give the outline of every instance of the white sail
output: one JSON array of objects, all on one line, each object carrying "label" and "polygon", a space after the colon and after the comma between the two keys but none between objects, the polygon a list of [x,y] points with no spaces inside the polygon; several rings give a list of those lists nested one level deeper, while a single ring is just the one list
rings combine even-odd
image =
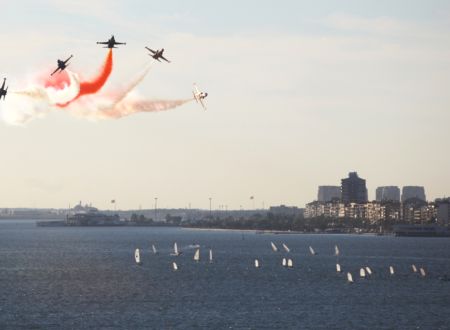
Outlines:
[{"label": "white sail", "polygon": [[339,249],[337,245],[335,245],[335,256],[339,256]]},{"label": "white sail", "polygon": [[197,249],[194,255],[194,258],[193,258],[195,261],[199,261],[200,259],[200,251],[201,250]]},{"label": "white sail", "polygon": [[176,263],[174,261],[173,264],[173,270],[176,271],[178,270],[178,267]]},{"label": "white sail", "polygon": [[152,249],[154,254],[157,254],[157,251],[155,245],[152,244]]},{"label": "white sail", "polygon": [[179,254],[177,243],[175,241],[174,245],[173,249],[174,249],[173,253],[170,254],[173,256],[179,256],[180,252]]},{"label": "white sail", "polygon": [[134,253],[135,258],[135,262],[139,265],[143,262],[141,262],[140,254],[140,250],[137,248],[135,251],[135,255]]},{"label": "white sail", "polygon": [[285,250],[285,251],[289,253],[290,251],[289,247],[284,243],[282,245]]},{"label": "white sail", "polygon": [[287,264],[286,258],[283,258],[282,261],[282,265],[284,268]]},{"label": "white sail", "polygon": [[336,270],[337,272],[341,272],[341,267],[339,263],[337,263],[336,266]]},{"label": "white sail", "polygon": [[292,268],[293,267],[293,263],[292,259],[288,259],[287,262],[287,266],[288,268]]},{"label": "white sail", "polygon": [[426,272],[425,272],[424,268],[421,267],[420,269],[420,273],[422,277],[425,277],[426,276]]},{"label": "white sail", "polygon": [[389,266],[389,271],[391,275],[394,275],[394,270],[393,266]]},{"label": "white sail", "polygon": [[347,279],[349,283],[353,283],[353,279],[352,274],[348,272],[347,275]]},{"label": "white sail", "polygon": [[255,267],[258,268],[259,268],[259,260],[257,259],[255,259],[254,262]]},{"label": "white sail", "polygon": [[368,275],[372,275],[372,271],[371,271],[370,267],[366,266],[365,268],[366,272]]},{"label": "white sail", "polygon": [[209,261],[212,262],[213,260],[212,248],[211,250],[210,248],[209,253]]},{"label": "white sail", "polygon": [[415,265],[413,263],[412,265],[412,269],[415,274],[417,271],[417,269]]},{"label": "white sail", "polygon": [[278,249],[274,243],[272,242],[271,241],[271,246],[273,251],[276,252],[278,251]]},{"label": "white sail", "polygon": [[361,268],[360,271],[360,277],[363,278],[366,276],[366,273],[364,268]]},{"label": "white sail", "polygon": [[310,245],[309,248],[311,255],[315,255],[316,254],[314,250]]}]

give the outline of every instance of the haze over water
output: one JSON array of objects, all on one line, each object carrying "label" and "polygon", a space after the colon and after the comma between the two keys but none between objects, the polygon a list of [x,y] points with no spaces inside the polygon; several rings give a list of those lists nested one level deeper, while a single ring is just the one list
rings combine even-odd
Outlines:
[{"label": "haze over water", "polygon": [[[440,278],[450,275],[450,240],[434,238],[403,238],[356,235],[289,235],[257,234],[253,232],[207,231],[172,228],[36,228],[34,221],[1,221],[0,226],[0,293],[0,329],[41,329],[83,328],[88,329],[191,329],[197,328],[268,329],[446,329],[449,323],[450,283]],[[274,253],[270,247],[271,240],[280,247],[284,241],[292,251],[289,255],[294,260],[294,269],[288,270],[281,266],[281,258],[288,255],[284,252]],[[334,244],[339,246],[341,253],[339,260],[345,273],[335,274]],[[374,274],[370,279],[360,280],[357,272],[361,266],[370,266]],[[413,263],[427,270],[428,275],[425,279],[410,271]],[[135,266],[133,254],[136,247],[141,247],[143,266]],[[196,264],[192,259],[194,252],[193,244],[201,244],[201,260]],[[178,258],[168,256],[175,241],[184,253]],[[345,276],[346,271],[351,271],[355,280],[353,285],[347,284]],[[207,250],[212,247],[215,261],[211,264],[207,261]],[[394,265],[396,272],[393,277],[388,274],[388,265]],[[256,258],[260,259],[261,269],[255,269],[252,262]],[[151,254],[151,244],[155,244],[160,253],[156,255]],[[310,256],[307,249],[311,244],[318,255]],[[180,270],[173,272],[171,264],[175,259]]]}]

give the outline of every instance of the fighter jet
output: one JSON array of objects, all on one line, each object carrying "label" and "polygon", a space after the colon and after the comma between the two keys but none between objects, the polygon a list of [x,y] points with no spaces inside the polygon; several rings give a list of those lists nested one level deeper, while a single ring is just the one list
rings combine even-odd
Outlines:
[{"label": "fighter jet", "polygon": [[157,50],[155,51],[147,47],[145,47],[147,50],[151,52],[151,54],[147,54],[156,60],[159,60],[157,61],[161,62],[160,59],[162,59],[169,63],[171,62],[168,60],[163,56],[164,48],[160,49],[162,50]]},{"label": "fighter jet", "polygon": [[64,61],[58,59],[57,62],[57,69],[51,73],[51,76],[60,70],[61,73],[69,64],[68,61],[74,56],[72,55]]},{"label": "fighter jet", "polygon": [[5,90],[5,85],[6,79],[5,77],[2,85],[0,89],[0,98],[1,100],[2,96],[4,101],[7,94],[8,87],[7,86]]},{"label": "fighter jet", "polygon": [[97,42],[97,44],[108,45],[103,48],[118,48],[114,46],[117,45],[126,45],[126,43],[116,42],[113,34],[112,36],[108,41],[104,42]]},{"label": "fighter jet", "polygon": [[194,98],[196,101],[196,102],[201,104],[205,111],[207,109],[205,104],[203,100],[208,96],[208,93],[204,92],[200,92],[195,82],[193,85],[194,89],[193,92]]}]

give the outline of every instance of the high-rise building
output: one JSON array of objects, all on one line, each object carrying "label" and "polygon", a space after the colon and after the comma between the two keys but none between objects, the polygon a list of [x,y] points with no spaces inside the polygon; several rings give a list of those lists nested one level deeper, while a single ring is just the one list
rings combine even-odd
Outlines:
[{"label": "high-rise building", "polygon": [[402,202],[404,202],[409,199],[414,198],[421,199],[419,200],[426,201],[426,197],[424,187],[422,186],[404,186],[402,190],[402,194],[401,198]]},{"label": "high-rise building", "polygon": [[316,199],[320,202],[328,202],[333,200],[334,199],[341,199],[341,187],[337,186],[319,186],[318,189],[318,199]]},{"label": "high-rise building", "polygon": [[383,187],[378,187],[376,190],[376,201],[400,201],[400,190],[398,186],[381,186]]},{"label": "high-rise building", "polygon": [[440,225],[444,225],[448,226],[450,223],[450,198],[446,198],[442,199],[438,199],[436,200],[437,208],[437,221]]},{"label": "high-rise building", "polygon": [[341,198],[344,203],[366,203],[368,200],[368,195],[366,185],[366,181],[363,179],[358,177],[357,172],[350,172],[348,178],[341,179]]}]

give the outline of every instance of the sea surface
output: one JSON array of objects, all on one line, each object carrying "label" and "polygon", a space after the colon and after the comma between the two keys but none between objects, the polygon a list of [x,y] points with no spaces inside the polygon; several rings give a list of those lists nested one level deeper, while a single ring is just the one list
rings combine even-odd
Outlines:
[{"label": "sea surface", "polygon": [[[36,227],[34,220],[2,220],[0,224],[0,329],[450,329],[450,238],[397,238],[393,236],[297,234],[283,235],[236,231],[212,231],[175,228],[127,227],[80,228]],[[334,250],[335,243],[339,246],[343,274],[336,273]],[[359,279],[359,268],[368,265],[374,274],[367,279]],[[134,248],[141,248],[143,266],[135,265]],[[294,269],[282,268],[281,261],[283,257],[293,258]],[[424,278],[411,270],[412,263],[425,269],[428,275]],[[201,260],[197,263],[192,260],[195,250],[194,244],[201,245]],[[169,256],[175,241],[184,254],[177,257]],[[347,283],[346,272],[352,272],[355,283]],[[213,263],[208,260],[208,248],[213,248]],[[154,255],[151,250],[151,244],[155,244],[160,254]],[[270,246],[272,240],[280,249],[274,253]],[[290,254],[282,251],[283,241],[291,250]],[[395,276],[389,275],[389,264],[395,267]],[[259,259],[261,268],[254,268],[254,258]],[[309,245],[314,248],[317,255],[309,255]],[[171,269],[174,261],[178,264],[178,272]]]}]

